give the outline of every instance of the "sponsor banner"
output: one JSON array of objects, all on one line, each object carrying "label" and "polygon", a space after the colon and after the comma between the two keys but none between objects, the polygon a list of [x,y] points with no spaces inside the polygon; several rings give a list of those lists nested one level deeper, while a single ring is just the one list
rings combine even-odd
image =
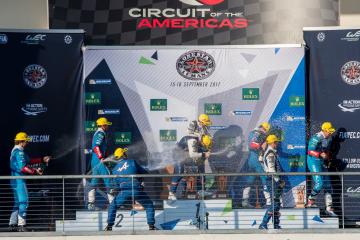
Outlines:
[{"label": "sponsor banner", "polygon": [[[268,120],[274,127],[273,133],[284,139],[281,143],[282,150],[281,163],[284,171],[305,171],[305,108],[303,108],[305,91],[304,80],[304,49],[300,47],[285,47],[280,49],[273,47],[255,49],[229,48],[204,48],[187,46],[188,49],[159,47],[145,50],[124,48],[104,49],[89,48],[85,52],[85,85],[87,94],[101,93],[101,101],[99,105],[93,104],[86,104],[86,120],[91,122],[98,117],[98,109],[121,109],[120,115],[107,115],[108,119],[113,123],[108,132],[108,145],[110,152],[119,145],[126,145],[130,158],[135,159],[150,170],[160,170],[183,160],[175,156],[177,143],[188,134],[189,125],[203,113],[209,114],[212,124],[208,129],[213,138],[212,155],[209,160],[212,170],[218,172],[247,172],[248,141],[249,133],[263,122]],[[305,177],[294,177],[287,180],[289,193],[305,181]],[[90,79],[110,79],[113,84],[111,88],[101,84],[92,84]],[[91,148],[92,126],[87,124],[86,148]],[[243,187],[228,185],[229,192],[240,193]],[[295,205],[294,198],[289,198],[286,202],[286,207]],[[263,62],[277,62],[276,66],[265,64]],[[125,133],[132,134],[128,138]],[[293,103],[294,107],[288,103]],[[123,136],[119,132],[120,128]]]},{"label": "sponsor banner", "polygon": [[[331,170],[336,171],[354,171],[358,172],[360,168],[360,152],[359,148],[360,140],[360,129],[358,123],[360,116],[360,102],[359,98],[360,84],[360,57],[359,53],[360,49],[359,43],[360,29],[322,29],[318,30],[308,30],[304,32],[304,37],[309,50],[307,53],[310,62],[309,67],[309,97],[311,135],[318,131],[322,122],[327,121],[332,122],[336,129],[331,142],[332,166]],[[345,221],[360,221],[353,216],[360,216],[360,203],[354,199],[360,197],[354,195],[357,186],[350,185],[360,181],[360,177],[349,176],[344,178],[345,187],[344,190],[346,196],[345,200]]]},{"label": "sponsor banner", "polygon": [[122,145],[128,145],[132,143],[132,133],[130,132],[115,132],[115,144]]},{"label": "sponsor banner", "polygon": [[[283,43],[302,43],[302,26],[339,26],[338,15],[339,0],[314,0],[307,2],[300,0],[283,1],[280,5],[279,0],[254,0],[248,1],[232,0],[128,0],[104,1],[100,4],[95,4],[91,1],[71,0],[52,0],[49,4],[50,28],[63,28],[69,26],[76,28],[85,28],[90,45],[222,45],[268,44]],[[354,32],[346,37],[349,41],[358,38],[358,33]]]},{"label": "sponsor banner", "polygon": [[[46,169],[45,174],[61,175],[78,174],[85,172],[85,167],[82,162],[81,151],[81,143],[84,133],[82,106],[84,101],[82,75],[83,56],[81,50],[83,43],[83,31],[53,31],[49,30],[29,31],[23,30],[7,32],[3,29],[0,33],[0,55],[5,57],[0,57],[0,66],[3,91],[0,96],[0,100],[3,104],[2,111],[7,115],[0,119],[0,124],[4,126],[0,139],[1,144],[0,155],[1,159],[9,159],[10,153],[14,143],[12,140],[17,132],[25,132],[30,136],[30,141],[25,150],[30,157],[39,157],[49,155],[55,158]],[[9,161],[0,161],[0,175],[10,175]]]},{"label": "sponsor banner", "polygon": [[150,102],[150,111],[167,111],[167,99],[151,99]]},{"label": "sponsor banner", "polygon": [[205,114],[212,115],[222,115],[222,104],[220,103],[205,103],[204,109]]}]

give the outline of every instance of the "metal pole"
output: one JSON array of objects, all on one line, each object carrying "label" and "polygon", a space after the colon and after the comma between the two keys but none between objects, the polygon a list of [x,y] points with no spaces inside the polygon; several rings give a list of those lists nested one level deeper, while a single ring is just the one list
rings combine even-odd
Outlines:
[{"label": "metal pole", "polygon": [[62,178],[62,194],[63,192],[62,196],[63,194],[62,199],[62,207],[63,215],[62,219],[63,227],[63,234],[65,231],[65,178]]},{"label": "metal pole", "polygon": [[341,183],[342,191],[341,195],[342,207],[342,226],[343,230],[345,228],[344,215],[344,175],[341,175]]},{"label": "metal pole", "polygon": [[206,226],[205,219],[206,218],[205,213],[205,178],[203,174],[201,176],[202,191],[202,195],[201,198],[200,207],[202,207],[202,218],[198,219],[202,222],[202,230],[204,231],[206,230]]},{"label": "metal pole", "polygon": [[274,200],[274,175],[271,176],[272,184],[272,192],[271,190],[272,194],[271,198],[272,202],[272,215],[273,229],[275,229],[275,223],[274,219],[275,217],[275,213],[274,209],[275,211]]},{"label": "metal pole", "polygon": [[[132,191],[132,211],[134,210],[133,208],[135,203],[134,188],[134,178],[133,176],[131,177],[132,183],[132,189],[131,187]],[[135,231],[135,219],[134,221],[135,214],[131,214],[133,215],[132,218],[132,232],[134,235]]]}]

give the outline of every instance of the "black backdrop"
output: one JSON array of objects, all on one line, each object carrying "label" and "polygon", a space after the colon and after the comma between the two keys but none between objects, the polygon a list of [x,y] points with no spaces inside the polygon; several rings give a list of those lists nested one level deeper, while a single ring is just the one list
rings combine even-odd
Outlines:
[{"label": "black backdrop", "polygon": [[54,31],[8,32],[0,30],[0,77],[2,90],[0,95],[1,111],[0,124],[2,128],[0,136],[0,175],[9,175],[9,156],[14,143],[14,135],[20,131],[25,131],[32,137],[32,141],[25,150],[32,158],[47,155],[55,157],[46,171],[46,174],[78,174],[82,173],[81,154],[81,147],[83,128],[83,91],[82,80],[83,58],[81,48],[83,44],[83,32],[79,30]]},{"label": "black backdrop", "polygon": [[[360,29],[339,29],[335,28],[329,29],[309,29],[304,32],[304,38],[307,46],[308,78],[309,113],[310,117],[309,132],[311,135],[320,130],[320,126],[323,121],[331,121],[337,130],[333,137],[331,146],[332,160],[331,170],[339,172],[346,171],[355,172],[359,172],[360,168],[360,124],[359,126],[360,115]],[[344,176],[344,190],[345,220],[350,224],[360,217],[360,204],[358,200],[360,196],[359,184],[360,180],[359,176]],[[335,194],[334,200],[337,210],[341,209],[341,177],[332,177]]]}]

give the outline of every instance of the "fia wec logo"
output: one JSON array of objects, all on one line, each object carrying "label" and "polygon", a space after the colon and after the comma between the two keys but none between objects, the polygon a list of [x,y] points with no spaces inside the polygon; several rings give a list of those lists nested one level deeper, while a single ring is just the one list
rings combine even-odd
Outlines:
[{"label": "fia wec logo", "polygon": [[346,37],[352,38],[356,38],[360,37],[360,30],[354,33],[350,32],[347,33]]}]

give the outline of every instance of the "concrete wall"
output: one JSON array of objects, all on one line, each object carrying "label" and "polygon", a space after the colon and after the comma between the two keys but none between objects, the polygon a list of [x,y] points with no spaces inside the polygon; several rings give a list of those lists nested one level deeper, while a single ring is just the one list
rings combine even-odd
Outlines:
[{"label": "concrete wall", "polygon": [[48,4],[48,0],[0,0],[0,28],[7,28],[30,29],[49,29]]},{"label": "concrete wall", "polygon": [[349,26],[351,27],[356,26],[360,26],[360,0],[341,0],[340,3],[340,25],[343,26]]}]

